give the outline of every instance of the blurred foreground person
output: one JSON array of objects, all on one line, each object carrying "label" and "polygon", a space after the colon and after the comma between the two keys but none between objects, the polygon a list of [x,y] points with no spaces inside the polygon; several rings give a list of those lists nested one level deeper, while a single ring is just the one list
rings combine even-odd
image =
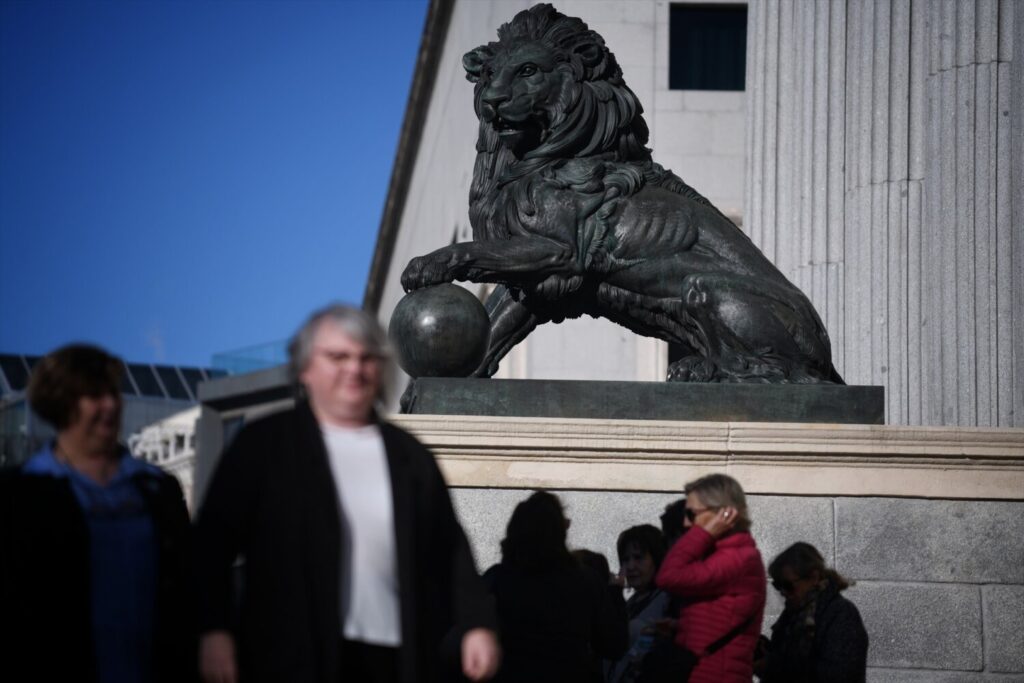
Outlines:
[{"label": "blurred foreground person", "polygon": [[504,660],[496,680],[505,683],[589,683],[594,680],[593,657],[618,657],[626,648],[627,628],[621,593],[609,589],[607,573],[603,579],[576,561],[566,547],[567,522],[557,496],[539,490],[517,505],[508,524],[506,536],[501,544],[502,561],[488,570],[484,578],[495,597],[504,649]]},{"label": "blurred foreground person", "polygon": [[191,603],[188,513],[178,481],[152,465],[133,458],[120,443],[122,362],[97,347],[70,344],[51,353],[36,363],[27,391],[32,410],[56,428],[56,439],[21,466],[0,474],[0,648],[0,679],[7,681],[65,681],[107,683],[173,683],[195,680],[195,641]]},{"label": "blurred foreground person", "polygon": [[761,556],[749,531],[750,523],[744,493],[738,482],[724,474],[712,474],[688,483],[684,489],[686,499],[684,524],[687,530],[668,552],[656,578],[657,586],[682,599],[676,644],[690,653],[694,667],[688,680],[697,683],[750,683],[753,673],[753,655],[760,633],[766,594],[765,571]]},{"label": "blurred foreground person", "polygon": [[[306,391],[293,408],[247,425],[223,454],[203,503],[196,528],[201,612],[200,669],[207,682],[370,683],[377,682],[432,683],[440,677],[442,640],[448,635],[466,676],[475,682],[491,677],[499,664],[493,613],[441,475],[430,452],[411,435],[378,419],[373,407],[380,393],[385,352],[385,335],[372,316],[352,307],[333,305],[314,314],[296,334],[289,347],[292,374]],[[244,561],[238,633],[231,632],[234,595],[232,566],[239,555]]]},{"label": "blurred foreground person", "polygon": [[772,636],[764,657],[754,665],[763,683],[864,683],[866,676],[868,637],[856,606],[840,594],[851,583],[832,569],[827,567],[819,551],[810,544],[799,542],[788,548],[772,561],[768,569],[774,586],[785,597],[785,609],[772,628]]},{"label": "blurred foreground person", "polygon": [[660,531],[652,525],[647,524],[632,527],[622,532],[617,539],[617,552],[625,585],[634,591],[625,605],[629,622],[629,648],[623,657],[608,664],[606,674],[607,683],[632,683],[641,679],[647,657],[664,638],[671,638],[674,629],[668,628],[666,633],[659,633],[659,627],[665,630],[663,623],[671,616],[668,612],[670,596],[655,586],[655,577],[666,552],[665,541]]}]

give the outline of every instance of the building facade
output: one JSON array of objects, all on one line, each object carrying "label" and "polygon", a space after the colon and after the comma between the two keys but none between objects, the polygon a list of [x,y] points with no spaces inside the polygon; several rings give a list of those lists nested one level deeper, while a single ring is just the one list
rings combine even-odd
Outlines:
[{"label": "building facade", "polygon": [[200,412],[199,406],[193,406],[142,428],[128,437],[127,444],[132,454],[160,467],[177,478],[182,488],[189,511],[193,512],[194,488],[194,476],[196,445],[196,425]]}]

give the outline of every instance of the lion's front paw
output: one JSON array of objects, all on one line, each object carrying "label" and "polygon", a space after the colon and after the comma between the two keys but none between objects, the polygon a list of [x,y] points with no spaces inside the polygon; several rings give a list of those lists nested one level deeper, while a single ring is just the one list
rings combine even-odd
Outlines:
[{"label": "lion's front paw", "polygon": [[413,258],[406,267],[401,278],[402,285],[405,291],[409,291],[452,281],[449,271],[445,263],[432,255],[428,255]]}]

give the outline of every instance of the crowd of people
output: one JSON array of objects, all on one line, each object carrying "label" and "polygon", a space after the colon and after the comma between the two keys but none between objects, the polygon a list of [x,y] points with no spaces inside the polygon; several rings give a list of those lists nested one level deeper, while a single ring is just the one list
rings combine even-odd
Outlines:
[{"label": "crowd of people", "polygon": [[[624,530],[616,543],[619,572],[600,553],[567,547],[569,520],[557,495],[539,490],[517,505],[508,523],[499,562],[480,576],[432,454],[410,434],[380,419],[375,408],[381,396],[387,339],[374,318],[353,307],[334,304],[311,315],[289,344],[291,372],[298,391],[294,407],[246,425],[223,453],[193,525],[176,479],[130,455],[119,442],[123,362],[95,346],[70,344],[38,361],[27,389],[32,409],[56,428],[56,438],[22,466],[0,472],[0,641],[0,677],[5,681],[79,681],[90,683],[288,682],[422,683],[493,680],[502,683],[726,683],[759,679],[766,682],[864,681],[868,639],[856,607],[840,593],[849,585],[809,543],[796,542],[764,568],[741,484],[721,473],[687,483],[684,498],[666,508],[659,528],[647,523]],[[786,603],[768,638],[761,636],[768,578]]]}]

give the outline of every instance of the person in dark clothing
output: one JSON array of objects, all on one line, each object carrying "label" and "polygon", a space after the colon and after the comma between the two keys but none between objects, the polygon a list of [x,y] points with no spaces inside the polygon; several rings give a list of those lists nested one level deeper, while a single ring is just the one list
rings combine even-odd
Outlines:
[{"label": "person in dark clothing", "polygon": [[614,575],[611,574],[610,566],[607,559],[603,554],[587,549],[576,549],[570,552],[572,556],[580,565],[589,569],[598,577],[611,585],[617,586]]},{"label": "person in dark clothing", "polygon": [[665,540],[666,548],[671,548],[682,535],[684,531],[684,527],[683,523],[686,512],[686,499],[682,498],[666,506],[663,512],[660,516],[661,528]]},{"label": "person in dark clothing", "polygon": [[625,605],[629,622],[629,651],[617,661],[609,662],[606,668],[606,677],[609,683],[633,683],[641,678],[649,656],[656,648],[671,647],[671,637],[674,632],[671,615],[668,611],[670,596],[655,585],[655,577],[666,552],[665,542],[661,532],[653,525],[645,524],[632,527],[622,532],[617,539],[617,551],[625,585],[634,591]]},{"label": "person in dark clothing", "polygon": [[90,683],[177,683],[195,680],[196,631],[191,607],[189,518],[179,482],[152,465],[132,457],[120,443],[122,361],[91,345],[67,345],[45,356],[35,365],[27,393],[33,411],[56,427],[56,438],[21,466],[0,472],[0,639],[5,654],[0,658],[0,681],[72,681]]},{"label": "person in dark clothing", "polygon": [[591,683],[593,655],[616,658],[626,649],[627,627],[622,597],[609,590],[607,582],[576,562],[566,547],[566,520],[559,500],[553,494],[538,491],[517,506],[508,524],[506,536],[501,545],[503,561],[486,571],[484,579],[495,598],[504,654],[503,663],[495,680],[502,683]]},{"label": "person in dark clothing", "polygon": [[769,570],[774,586],[786,598],[785,609],[772,628],[772,637],[766,647],[765,656],[755,663],[755,670],[763,683],[864,683],[866,675],[868,637],[856,606],[839,593],[851,584],[833,569],[827,568],[820,553],[810,544],[798,542],[785,550],[770,563]]},{"label": "person in dark clothing", "polygon": [[[617,576],[612,574],[607,558],[603,554],[587,549],[574,549],[571,554],[582,567],[589,570],[605,584],[615,615],[614,620],[628,623],[628,618],[625,602],[622,597],[621,584]],[[595,683],[605,683],[605,659],[591,648],[591,680]]]},{"label": "person in dark clothing", "polygon": [[[499,653],[494,631],[495,617],[443,479],[431,453],[409,433],[378,419],[373,407],[381,392],[387,338],[372,315],[337,303],[313,314],[289,345],[292,376],[304,388],[294,407],[245,426],[221,458],[201,507],[196,528],[198,587],[200,603],[200,670],[208,683],[339,683],[435,683],[443,673],[442,646],[449,643],[465,675],[475,682],[490,679],[498,665]],[[242,557],[240,624],[233,619],[233,566]]]}]

